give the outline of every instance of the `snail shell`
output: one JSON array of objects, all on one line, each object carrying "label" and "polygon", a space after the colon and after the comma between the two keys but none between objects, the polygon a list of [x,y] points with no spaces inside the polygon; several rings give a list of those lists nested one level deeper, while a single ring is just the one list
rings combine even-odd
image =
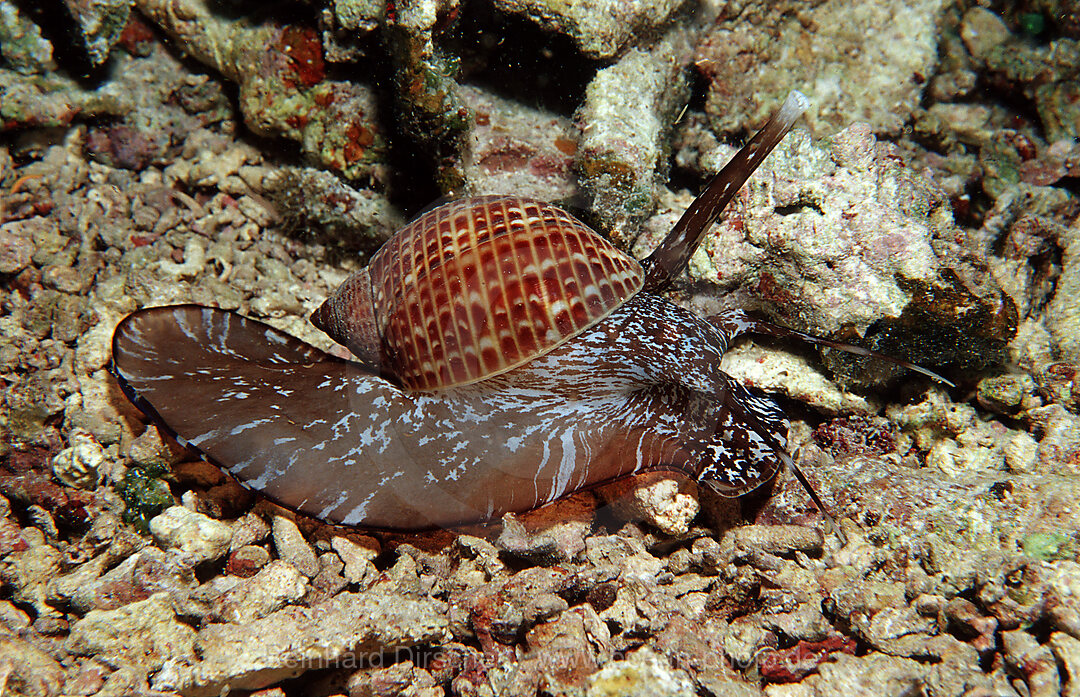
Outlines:
[{"label": "snail shell", "polygon": [[409,390],[435,390],[473,382],[510,370],[546,352],[596,324],[642,288],[645,273],[637,260],[623,253],[571,215],[551,204],[515,197],[486,196],[455,201],[424,214],[396,233],[377,253],[368,265],[347,279],[311,317],[313,323],[360,358]]}]

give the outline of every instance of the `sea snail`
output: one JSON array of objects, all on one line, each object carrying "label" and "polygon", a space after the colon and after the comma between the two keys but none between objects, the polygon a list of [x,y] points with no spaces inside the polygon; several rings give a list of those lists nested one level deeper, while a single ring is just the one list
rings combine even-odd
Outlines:
[{"label": "sea snail", "polygon": [[720,211],[806,109],[806,98],[794,92],[772,118],[708,185],[656,251],[641,264],[553,205],[511,196],[465,199],[433,209],[398,232],[361,271],[349,278],[312,316],[313,323],[356,355],[358,363],[339,359],[267,325],[220,309],[188,305],[142,309],[122,319],[114,334],[112,370],[129,399],[179,440],[257,491],[286,506],[331,522],[380,529],[413,530],[477,521],[532,509],[581,489],[650,469],[675,470],[727,496],[741,496],[773,478],[782,463],[794,467],[785,451],[788,421],[773,400],[753,394],[718,368],[731,338],[748,331],[800,337],[833,346],[844,346],[755,321],[738,311],[704,319],[658,296],[681,270]]}]

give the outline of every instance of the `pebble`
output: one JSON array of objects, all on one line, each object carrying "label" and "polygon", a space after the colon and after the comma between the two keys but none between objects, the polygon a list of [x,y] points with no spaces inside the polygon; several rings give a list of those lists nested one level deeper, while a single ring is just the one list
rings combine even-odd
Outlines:
[{"label": "pebble", "polygon": [[547,565],[569,561],[580,557],[585,549],[585,538],[592,528],[596,505],[595,497],[590,491],[576,493],[550,505],[519,515],[507,514],[502,518],[503,529],[495,544],[502,550],[517,557],[539,564]]},{"label": "pebble", "polygon": [[1047,604],[1051,621],[1061,630],[1076,638],[1080,638],[1080,563],[1067,560],[1052,563],[1046,577],[1047,589],[1050,595]]},{"label": "pebble", "polygon": [[1019,430],[1006,444],[1004,450],[1005,462],[1009,471],[1015,473],[1030,473],[1034,470],[1038,460],[1039,443],[1028,433]]},{"label": "pebble", "polygon": [[7,597],[16,602],[33,607],[39,616],[56,616],[59,612],[46,602],[47,587],[51,580],[60,575],[63,561],[63,554],[52,546],[44,543],[41,533],[35,528],[26,528],[21,535],[30,548],[8,555],[0,572],[0,577],[8,590]]},{"label": "pebble", "polygon": [[114,610],[92,610],[74,624],[65,645],[68,651],[76,655],[93,656],[109,664],[137,665],[149,670],[158,670],[165,662],[182,658],[194,660],[195,630],[177,620],[168,593],[157,593],[144,600],[128,604]]},{"label": "pebble", "polygon": [[612,505],[617,515],[626,520],[643,521],[668,535],[681,535],[687,533],[700,508],[696,495],[698,486],[684,478],[677,479],[660,471],[620,480],[599,489],[601,496]]},{"label": "pebble", "polygon": [[1075,697],[1080,694],[1080,639],[1061,632],[1056,632],[1050,635],[1049,642],[1050,648],[1061,667],[1067,681],[1064,694],[1068,697]]},{"label": "pebble", "polygon": [[649,648],[643,648],[636,651],[624,660],[612,661],[588,678],[586,693],[587,697],[604,697],[617,694],[621,697],[693,697],[697,692],[692,682],[684,671],[673,669],[664,658],[660,657]]},{"label": "pebble", "polygon": [[69,674],[68,680],[65,684],[65,690],[72,695],[89,695],[102,694],[100,691],[110,673],[111,669],[95,659],[89,659],[79,663]]},{"label": "pebble", "polygon": [[[191,565],[194,561],[189,557],[167,553],[155,547],[149,546],[128,557],[98,578],[84,582],[74,589],[70,597],[71,606],[82,613],[92,609],[108,610],[117,609],[132,601],[140,600],[159,592],[164,592],[177,599],[183,599],[197,584]],[[56,584],[51,584],[50,589],[56,592]]]},{"label": "pebble", "polygon": [[824,538],[819,529],[793,525],[747,525],[730,530],[720,542],[721,550],[736,557],[740,550],[755,550],[773,554],[789,554],[797,551],[812,554],[820,554],[824,546]]},{"label": "pebble", "polygon": [[261,542],[270,534],[270,527],[264,518],[253,511],[240,517],[233,525],[233,536],[230,546],[231,551],[235,551],[245,546]]},{"label": "pebble", "polygon": [[361,695],[368,697],[443,697],[446,692],[437,685],[432,675],[427,671],[414,665],[411,660],[405,660],[386,667],[374,667],[356,672],[349,678],[347,685],[348,695]]},{"label": "pebble", "polygon": [[198,632],[199,660],[173,663],[173,670],[156,674],[151,687],[163,691],[178,691],[190,697],[211,697],[226,691],[255,690],[275,684],[285,676],[298,674],[302,666],[323,666],[338,660],[361,660],[391,662],[397,651],[424,644],[437,646],[448,640],[445,603],[431,598],[402,599],[388,590],[360,593],[343,592],[313,607],[287,607],[263,618],[242,624],[209,624]]},{"label": "pebble", "polygon": [[279,557],[291,563],[302,573],[309,578],[315,577],[320,572],[321,567],[315,552],[305,539],[293,521],[281,515],[275,515],[272,522],[272,536]]},{"label": "pebble", "polygon": [[344,565],[343,574],[348,583],[362,583],[364,579],[369,577],[376,572],[375,568],[372,562],[378,554],[377,543],[372,546],[362,546],[343,536],[334,536],[331,541],[331,548],[337,553]]},{"label": "pebble", "polygon": [[17,221],[0,226],[0,274],[14,274],[27,267],[31,262],[35,249],[32,239],[27,235],[19,233],[26,227],[26,221]]},{"label": "pebble", "polygon": [[162,549],[175,549],[194,558],[197,563],[217,560],[227,552],[232,535],[232,529],[227,524],[181,506],[173,506],[151,519],[149,526],[155,540]]},{"label": "pebble", "polygon": [[270,561],[270,554],[265,548],[257,545],[244,545],[231,553],[226,568],[227,573],[243,577],[249,577],[254,575]]},{"label": "pebble", "polygon": [[960,30],[960,34],[965,45],[972,56],[978,59],[983,59],[996,47],[1010,38],[1010,33],[1006,24],[997,14],[983,7],[973,7],[964,15]]},{"label": "pebble", "polygon": [[53,658],[30,643],[12,635],[0,635],[0,670],[4,679],[4,694],[16,694],[22,697],[53,697],[60,694],[64,685],[65,675],[63,667]]},{"label": "pebble", "polygon": [[220,596],[212,603],[210,617],[215,620],[243,624],[266,616],[289,604],[297,602],[307,593],[308,587],[307,579],[290,563],[274,559],[255,575],[238,583]]},{"label": "pebble", "polygon": [[663,562],[648,552],[640,540],[619,535],[592,536],[586,540],[587,549],[586,556],[589,562],[595,566],[612,565],[620,569],[621,579],[642,583],[653,583],[663,569]]},{"label": "pebble", "polygon": [[833,662],[820,664],[818,674],[809,676],[802,684],[807,688],[807,694],[830,695],[873,695],[877,697],[901,697],[919,692],[923,687],[930,668],[913,659],[894,657],[876,653],[858,657],[840,653],[835,655]]},{"label": "pebble", "polygon": [[0,624],[7,628],[11,633],[15,633],[30,626],[30,619],[27,614],[8,601],[0,601]]},{"label": "pebble", "polygon": [[149,471],[168,471],[171,465],[176,463],[178,459],[157,428],[150,427],[131,442],[128,454],[132,461],[141,469]]},{"label": "pebble", "polygon": [[67,486],[85,489],[94,489],[99,478],[99,471],[106,458],[104,449],[89,432],[82,429],[73,429],[69,436],[70,447],[59,452],[53,459],[52,464],[53,474],[59,482]]},{"label": "pebble", "polygon": [[1061,679],[1053,653],[1048,645],[1040,644],[1036,638],[1023,629],[1012,630],[1001,633],[1001,642],[1006,663],[1023,676],[1031,697],[1051,697],[1061,694]]}]

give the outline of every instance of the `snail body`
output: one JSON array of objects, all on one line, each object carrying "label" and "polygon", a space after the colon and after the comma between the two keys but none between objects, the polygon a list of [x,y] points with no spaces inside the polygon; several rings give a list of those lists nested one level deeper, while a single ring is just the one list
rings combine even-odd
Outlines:
[{"label": "snail body", "polygon": [[681,270],[720,211],[806,108],[805,98],[794,92],[772,119],[710,183],[652,255],[639,265],[566,213],[548,204],[514,197],[482,197],[447,204],[419,218],[396,235],[365,269],[347,280],[311,317],[315,324],[352,351],[360,362],[340,360],[269,326],[226,311],[190,305],[144,309],[124,318],[114,333],[112,370],[130,400],[179,439],[250,487],[285,505],[328,521],[373,528],[409,530],[489,519],[539,506],[578,490],[649,469],[673,469],[728,496],[739,496],[770,480],[783,464],[793,466],[785,451],[788,421],[769,398],[752,394],[718,368],[731,339],[746,330],[809,337],[754,321],[737,311],[705,320],[659,296]]},{"label": "snail body", "polygon": [[[434,392],[409,392],[267,326],[234,314],[190,305],[151,309],[119,326],[116,350],[123,353],[125,382],[144,411],[150,405],[180,440],[266,496],[324,520],[381,529],[413,529],[487,519],[509,511],[526,511],[583,488],[651,468],[666,467],[721,483],[732,496],[769,479],[781,462],[768,447],[754,453],[724,437],[726,410],[716,393],[741,388],[717,369],[727,340],[712,324],[653,295],[640,295],[615,310],[607,319],[527,364],[483,381]],[[778,442],[783,443],[788,422],[769,400],[746,395],[772,425]],[[165,372],[155,346],[164,342],[179,349],[172,373]],[[597,362],[600,355],[613,368],[597,379]],[[709,473],[727,464],[736,476]],[[657,362],[641,362],[642,353],[665,357]],[[185,404],[160,397],[184,393]],[[680,337],[679,349],[671,351],[670,337]]]}]

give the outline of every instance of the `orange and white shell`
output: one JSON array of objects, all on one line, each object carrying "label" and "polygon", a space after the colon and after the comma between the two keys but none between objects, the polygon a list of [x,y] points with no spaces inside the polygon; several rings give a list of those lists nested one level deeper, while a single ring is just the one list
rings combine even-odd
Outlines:
[{"label": "orange and white shell", "polygon": [[641,289],[645,278],[641,265],[565,211],[548,203],[516,197],[486,196],[455,201],[429,211],[398,231],[375,255],[368,266],[346,281],[311,318],[317,326],[365,360],[377,362],[379,371],[412,390],[435,390],[474,382],[514,368],[554,348],[600,321]]}]

